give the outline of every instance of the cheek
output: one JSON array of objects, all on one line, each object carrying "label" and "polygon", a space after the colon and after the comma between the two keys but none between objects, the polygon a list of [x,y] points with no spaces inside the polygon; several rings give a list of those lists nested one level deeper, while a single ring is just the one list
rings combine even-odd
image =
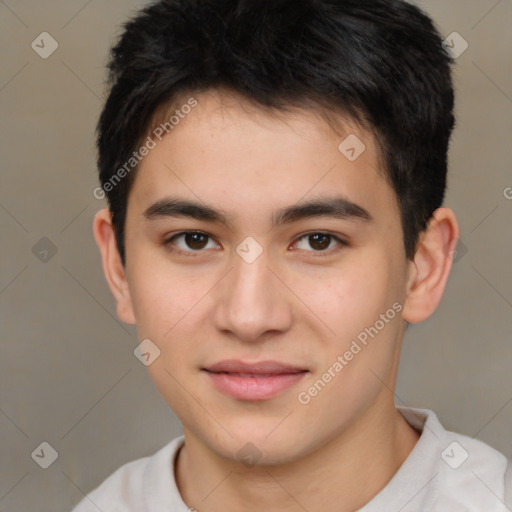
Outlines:
[{"label": "cheek", "polygon": [[315,315],[307,314],[311,318],[320,321],[341,340],[347,340],[369,325],[373,324],[392,304],[395,299],[391,300],[393,293],[389,286],[390,276],[389,270],[381,258],[375,258],[371,259],[360,255],[344,262],[340,268],[320,268],[307,270],[294,278],[294,292],[303,300],[307,307]]},{"label": "cheek", "polygon": [[[298,294],[307,297],[307,303],[317,316],[312,316],[311,331],[318,333],[320,329],[325,331],[325,336],[320,336],[319,340],[322,346],[316,352],[319,356],[315,370],[307,388],[319,380],[329,381],[319,399],[311,400],[313,415],[332,417],[332,421],[336,424],[338,414],[347,414],[347,421],[352,412],[366,406],[374,399],[382,386],[380,379],[387,381],[396,357],[397,344],[401,330],[400,314],[395,310],[400,308],[399,300],[398,271],[392,260],[382,250],[359,255],[335,271],[320,272],[315,276],[304,274],[296,282]],[[318,383],[319,388],[324,389],[322,383]]]},{"label": "cheek", "polygon": [[133,306],[140,334],[149,337],[164,341],[171,336],[175,326],[178,326],[183,319],[187,318],[189,314],[213,285],[215,281],[205,273],[199,275],[190,273],[186,274],[177,267],[173,267],[160,256],[156,257],[148,251],[147,255],[143,253],[132,259],[134,272],[130,273],[129,283]]},{"label": "cheek", "polygon": [[200,338],[196,327],[201,324],[196,317],[200,308],[196,307],[208,288],[205,277],[202,281],[186,279],[178,272],[170,272],[168,266],[159,265],[153,259],[153,265],[148,259],[140,258],[140,263],[130,282],[139,340],[149,339],[158,347],[159,355],[146,369],[159,392],[171,408],[176,411],[186,411],[191,397],[188,394],[191,366],[198,348],[196,340]]},{"label": "cheek", "polygon": [[148,338],[160,349],[160,356],[147,369],[162,393],[175,396],[180,395],[178,382],[175,382],[169,373],[181,382],[187,372],[195,370],[197,362],[204,350],[201,346],[201,340],[208,339],[205,333],[210,326],[205,323],[205,308],[210,307],[209,293],[215,285],[219,278],[215,273],[206,271],[199,273],[191,266],[185,269],[170,266],[168,262],[159,262],[160,257],[152,259],[141,256],[132,260],[136,269],[129,280],[137,326],[139,341]]}]

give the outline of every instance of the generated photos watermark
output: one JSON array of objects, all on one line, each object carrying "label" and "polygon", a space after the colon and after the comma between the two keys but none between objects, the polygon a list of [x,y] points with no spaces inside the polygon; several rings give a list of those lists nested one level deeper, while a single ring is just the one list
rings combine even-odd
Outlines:
[{"label": "generated photos watermark", "polygon": [[298,402],[302,405],[306,405],[326,387],[349,363],[358,354],[368,345],[369,338],[374,339],[396,315],[402,311],[403,307],[399,302],[395,302],[385,313],[381,314],[379,318],[373,325],[362,330],[352,342],[349,348],[332,363],[315,383],[306,390],[300,392],[297,397]]},{"label": "generated photos watermark", "polygon": [[156,127],[138,150],[133,152],[131,157],[100,187],[94,188],[93,194],[96,199],[101,199],[105,198],[106,194],[114,189],[117,184],[136,167],[148,153],[158,145],[155,139],[162,140],[163,136],[171,132],[180,122],[183,119],[198,105],[198,101],[194,97],[190,97],[180,108],[175,110],[173,115],[167,120]]}]

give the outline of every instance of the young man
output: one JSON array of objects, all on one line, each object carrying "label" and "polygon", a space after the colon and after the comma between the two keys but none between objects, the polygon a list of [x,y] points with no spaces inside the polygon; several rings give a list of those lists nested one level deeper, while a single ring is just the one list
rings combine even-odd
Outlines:
[{"label": "young man", "polygon": [[167,0],[149,6],[130,22],[113,50],[110,65],[111,90],[99,123],[98,140],[101,187],[94,191],[98,198],[107,195],[110,207],[97,213],[93,226],[108,283],[117,301],[117,313],[124,322],[137,325],[141,349],[153,382],[183,424],[184,434],[150,457],[124,465],[80,502],[75,511],[284,511],[391,512],[450,511],[505,512],[507,458],[481,441],[444,430],[433,411],[394,406],[394,390],[405,325],[426,320],[438,306],[448,279],[459,231],[454,213],[442,205],[445,190],[448,143],[454,123],[450,60],[430,19],[417,8],[401,0]]}]

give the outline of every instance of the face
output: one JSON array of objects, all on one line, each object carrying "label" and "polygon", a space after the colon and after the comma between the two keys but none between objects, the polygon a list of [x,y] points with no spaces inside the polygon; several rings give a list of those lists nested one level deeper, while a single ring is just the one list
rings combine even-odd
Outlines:
[{"label": "face", "polygon": [[149,338],[161,352],[148,368],[155,385],[182,422],[186,432],[223,457],[234,460],[248,442],[263,463],[285,463],[304,456],[336,437],[384,399],[383,381],[393,387],[404,324],[400,313],[405,297],[408,269],[396,196],[379,169],[377,148],[373,137],[345,119],[342,135],[334,133],[323,119],[308,110],[274,116],[216,92],[196,96],[198,104],[142,161],[129,197],[126,225],[126,273],[131,313],[136,321],[140,340]]}]

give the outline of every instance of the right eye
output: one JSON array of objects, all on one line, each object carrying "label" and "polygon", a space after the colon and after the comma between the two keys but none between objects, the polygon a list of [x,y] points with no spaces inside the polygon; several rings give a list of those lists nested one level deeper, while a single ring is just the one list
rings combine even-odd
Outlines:
[{"label": "right eye", "polygon": [[[198,231],[184,231],[176,234],[167,239],[164,243],[164,245],[169,247],[171,251],[189,256],[195,256],[194,253],[203,252],[203,249],[216,248],[217,246],[211,237],[205,233]],[[208,248],[209,239],[213,245]]]}]

